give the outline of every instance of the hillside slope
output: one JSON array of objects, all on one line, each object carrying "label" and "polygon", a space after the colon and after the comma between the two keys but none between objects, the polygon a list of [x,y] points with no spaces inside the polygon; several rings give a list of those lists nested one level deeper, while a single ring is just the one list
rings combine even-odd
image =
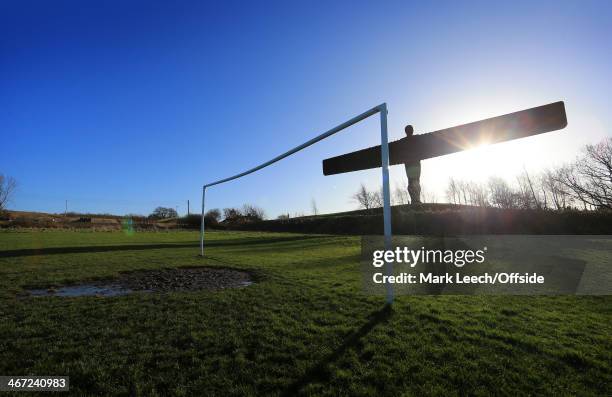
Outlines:
[{"label": "hillside slope", "polygon": [[[572,210],[560,211],[487,208],[444,204],[426,204],[417,206],[404,205],[392,207],[392,230],[396,234],[439,235],[481,234],[612,234],[612,211],[584,211]],[[238,225],[226,225],[229,229],[287,232],[358,235],[373,234],[382,234],[383,228],[382,208],[367,210],[360,210],[340,213],[275,220],[270,220]]]}]

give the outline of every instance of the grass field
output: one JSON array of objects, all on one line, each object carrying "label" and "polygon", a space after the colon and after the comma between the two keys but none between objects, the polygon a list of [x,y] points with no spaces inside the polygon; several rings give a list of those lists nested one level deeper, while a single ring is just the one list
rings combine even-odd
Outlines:
[{"label": "grass field", "polygon": [[[117,232],[98,233],[92,232],[0,232],[0,375],[69,375],[73,395],[311,395],[611,395],[612,371],[612,297],[400,296],[391,309],[384,309],[382,298],[362,294],[359,266],[360,238],[270,233],[210,232],[207,260],[199,257],[197,232],[139,233],[130,236]],[[119,271],[200,265],[247,269],[255,273],[258,283],[245,288],[210,292],[153,294],[142,293],[110,298],[18,298],[24,287],[43,287],[117,275]]]}]

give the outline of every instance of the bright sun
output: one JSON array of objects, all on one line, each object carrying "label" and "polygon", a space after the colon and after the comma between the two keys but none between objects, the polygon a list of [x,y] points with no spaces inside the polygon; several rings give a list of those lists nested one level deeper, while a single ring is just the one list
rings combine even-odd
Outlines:
[{"label": "bright sun", "polygon": [[[540,140],[536,137],[529,137],[530,144],[526,145],[526,141],[522,139],[489,145],[487,142],[482,142],[470,149],[450,155],[430,160],[428,166],[433,173],[466,180],[483,181],[492,176],[498,176],[510,180],[515,178],[529,162],[536,163],[548,154],[548,150],[543,150]],[[478,107],[471,103],[469,108],[461,106],[455,109],[456,114],[448,114],[446,118],[448,126],[456,125],[485,119],[520,110],[522,106],[517,106],[513,103],[492,105],[488,103]]]}]

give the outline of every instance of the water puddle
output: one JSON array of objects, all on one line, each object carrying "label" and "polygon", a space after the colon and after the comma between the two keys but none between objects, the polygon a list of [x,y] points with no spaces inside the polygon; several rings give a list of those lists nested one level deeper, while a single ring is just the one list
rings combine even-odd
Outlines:
[{"label": "water puddle", "polygon": [[109,297],[125,295],[134,292],[133,290],[116,285],[101,286],[89,285],[78,285],[74,286],[68,286],[55,289],[32,289],[27,291],[31,296],[38,297],[52,296],[69,297],[92,296],[98,296]]},{"label": "water puddle", "polygon": [[34,297],[47,297],[51,296],[64,297],[76,297],[87,296],[110,297],[125,295],[136,292],[186,292],[204,290],[215,291],[228,288],[243,288],[254,284],[250,274],[244,271],[225,268],[193,267],[189,268],[168,268],[164,269],[135,271],[121,273],[117,278],[110,280],[89,282],[84,284],[67,286],[59,286],[47,288],[27,289],[28,295]]}]

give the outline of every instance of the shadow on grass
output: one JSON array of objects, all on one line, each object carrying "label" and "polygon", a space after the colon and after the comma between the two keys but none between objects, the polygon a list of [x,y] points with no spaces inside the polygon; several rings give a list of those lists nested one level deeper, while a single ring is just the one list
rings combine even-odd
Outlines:
[{"label": "shadow on grass", "polygon": [[379,324],[387,321],[392,314],[393,310],[390,305],[386,305],[382,308],[370,314],[368,322],[366,323],[353,333],[334,351],[323,359],[313,367],[306,372],[303,376],[295,381],[283,392],[282,396],[293,396],[299,393],[304,387],[313,382],[318,381],[324,381],[327,377],[327,366],[334,362],[346,352],[350,348],[357,346],[361,339],[371,332],[373,328]]},{"label": "shadow on grass", "polygon": [[[19,257],[25,256],[46,255],[60,254],[105,252],[120,251],[147,250],[152,249],[172,249],[192,247],[199,248],[199,241],[185,243],[168,243],[117,245],[93,246],[61,247],[38,248],[28,249],[8,250],[0,251],[0,258]],[[206,242],[206,247],[241,246],[271,244],[286,242],[304,241],[319,238],[318,236],[290,236],[288,237],[254,238],[246,238],[218,241],[214,241]]]}]

